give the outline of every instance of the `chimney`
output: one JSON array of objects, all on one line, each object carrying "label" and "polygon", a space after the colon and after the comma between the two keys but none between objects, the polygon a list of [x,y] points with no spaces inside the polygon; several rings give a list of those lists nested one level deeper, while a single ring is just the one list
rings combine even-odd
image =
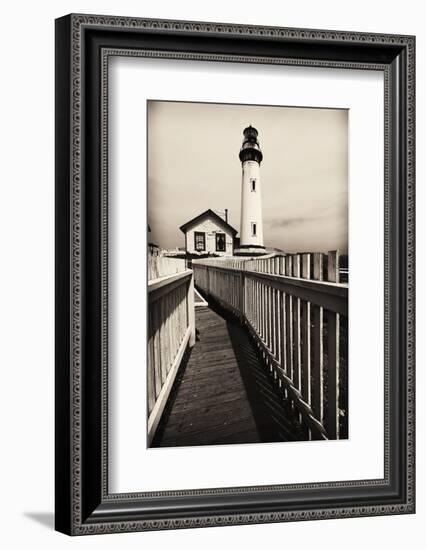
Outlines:
[{"label": "chimney", "polygon": [[228,223],[228,210],[229,209],[225,208],[225,222]]}]

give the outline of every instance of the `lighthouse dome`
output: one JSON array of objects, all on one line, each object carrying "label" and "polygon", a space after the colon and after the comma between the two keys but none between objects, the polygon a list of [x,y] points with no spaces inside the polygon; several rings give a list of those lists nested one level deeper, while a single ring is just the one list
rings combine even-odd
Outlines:
[{"label": "lighthouse dome", "polygon": [[239,153],[239,157],[242,163],[248,160],[254,160],[260,164],[263,158],[258,139],[258,133],[257,129],[250,125],[244,129],[243,134],[243,141],[242,146]]},{"label": "lighthouse dome", "polygon": [[253,141],[257,141],[258,132],[257,129],[250,125],[251,126],[249,126],[243,130],[244,137],[248,140]]}]

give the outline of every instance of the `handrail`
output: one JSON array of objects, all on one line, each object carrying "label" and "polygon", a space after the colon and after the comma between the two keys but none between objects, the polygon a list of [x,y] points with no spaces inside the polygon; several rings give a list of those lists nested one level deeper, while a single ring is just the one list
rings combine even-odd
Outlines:
[{"label": "handrail", "polygon": [[191,278],[193,274],[193,270],[186,270],[186,271],[173,275],[169,275],[156,279],[152,280],[148,282],[148,289],[149,301],[152,302],[158,299],[164,295],[170,292]]},{"label": "handrail", "polygon": [[303,279],[297,277],[253,271],[247,269],[219,267],[217,266],[204,266],[201,264],[196,266],[197,268],[202,267],[215,270],[230,271],[240,273],[245,276],[267,281],[272,287],[291,294],[329,310],[347,316],[348,314],[348,285],[346,284],[323,281],[318,281],[311,279]]},{"label": "handrail", "polygon": [[160,255],[152,253],[149,253],[147,259],[147,270],[148,280],[151,280],[181,272],[186,270],[186,264],[185,259]]},{"label": "handrail", "polygon": [[[195,282],[198,288],[211,296],[240,319],[247,327],[265,362],[278,382],[286,398],[290,400],[306,428],[308,437],[338,439],[347,432],[347,391],[341,384],[342,364],[346,367],[347,355],[346,319],[348,315],[348,285],[339,283],[339,252],[331,252],[327,255],[320,253],[296,254],[255,259],[199,260],[193,263]],[[342,410],[346,415],[341,421]]]},{"label": "handrail", "polygon": [[148,446],[151,442],[157,429],[178,370],[187,347],[192,347],[195,343],[194,273],[188,269],[182,272],[158,278],[148,282],[148,299],[149,303],[148,318],[148,392]]}]

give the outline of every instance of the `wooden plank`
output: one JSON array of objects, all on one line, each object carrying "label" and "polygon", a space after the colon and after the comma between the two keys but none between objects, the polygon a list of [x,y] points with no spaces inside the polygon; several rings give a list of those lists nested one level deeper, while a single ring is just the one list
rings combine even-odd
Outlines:
[{"label": "wooden plank", "polygon": [[188,326],[187,315],[186,301],[187,291],[186,286],[181,286],[179,291],[180,293],[180,312],[181,316],[180,321],[180,344],[184,336],[186,330]]},{"label": "wooden plank", "polygon": [[[301,301],[299,297],[295,297],[293,306],[294,308],[293,323],[294,345],[294,374],[293,378],[296,388],[301,389],[301,339]],[[300,267],[300,255],[296,253],[293,257],[293,277],[299,278],[301,272]]]},{"label": "wooden plank", "polygon": [[[293,343],[293,297],[290,293],[286,293],[286,316],[287,338],[287,374],[291,380],[294,380]],[[286,256],[286,275],[292,275],[292,264],[293,258],[290,256]]]},{"label": "wooden plank", "polygon": [[250,280],[252,287],[252,323],[256,328],[256,330],[258,326],[257,319],[257,306],[256,281],[252,278],[250,276]]},{"label": "wooden plank", "polygon": [[[302,395],[305,402],[311,405],[311,304],[307,301],[302,301],[302,317],[303,321],[302,326],[302,340],[303,344],[302,355]],[[302,277],[309,280],[311,277],[311,269],[310,265],[311,255],[307,253],[302,255]]]},{"label": "wooden plank", "polygon": [[[301,327],[302,339],[302,377],[301,390],[303,401],[310,406],[311,404],[311,302],[304,300],[301,303],[302,329]],[[311,279],[311,254],[306,253],[301,256],[301,276],[305,279]],[[308,440],[312,438],[311,430],[307,429]]]},{"label": "wooden plank", "polygon": [[266,288],[266,301],[267,323],[267,340],[266,338],[268,348],[272,351],[272,316],[273,312],[272,297],[272,288],[267,285]]},{"label": "wooden plank", "polygon": [[272,355],[275,356],[275,311],[276,307],[275,300],[275,288],[269,288],[269,295],[270,303],[269,307],[270,327],[270,347]]},{"label": "wooden plank", "polygon": [[258,298],[259,318],[259,333],[262,338],[263,338],[263,300],[262,289],[262,285],[261,281],[258,281]]},{"label": "wooden plank", "polygon": [[253,280],[254,279],[248,278],[246,277],[245,279],[249,285],[250,291],[249,299],[249,303],[248,305],[250,308],[250,319],[253,325],[254,323],[255,325],[255,284]]},{"label": "wooden plank", "polygon": [[245,314],[246,310],[245,305],[245,290],[246,292],[245,283],[245,279],[243,271],[240,271],[238,276],[239,292],[238,296],[239,302],[239,308],[241,316],[242,319]]},{"label": "wooden plank", "polygon": [[[279,338],[278,342],[279,350],[278,359],[279,357],[279,363],[284,372],[287,374],[287,355],[286,357],[287,344],[286,340],[287,336],[286,322],[285,303],[285,294],[279,290],[277,291],[278,297],[278,317],[279,321],[278,332]],[[286,387],[279,383],[283,390],[284,396],[286,399],[288,396]]]},{"label": "wooden plank", "polygon": [[147,388],[148,415],[152,410],[155,404],[156,397],[155,388],[154,351],[153,323],[152,321],[152,312],[148,311],[148,351]]},{"label": "wooden plank", "polygon": [[180,346],[182,337],[184,322],[183,318],[182,301],[182,294],[184,291],[184,287],[182,286],[177,290],[178,306],[178,324],[177,328],[178,344],[178,349]]},{"label": "wooden plank", "polygon": [[173,318],[174,310],[174,294],[172,293],[168,295],[169,315],[169,319],[168,326],[169,324],[168,335],[168,342],[170,353],[170,358],[175,357],[174,342],[174,316]]},{"label": "wooden plank", "polygon": [[[286,312],[286,295],[282,290],[278,290],[279,302],[279,317],[280,337],[279,341],[280,351],[280,363],[285,373],[288,374],[287,363],[287,335]],[[285,256],[280,256],[279,258],[277,274],[281,275],[285,274]]]},{"label": "wooden plank", "polygon": [[259,334],[261,334],[260,321],[260,283],[258,280],[254,280],[256,291],[256,328]]},{"label": "wooden plank", "polygon": [[187,324],[190,328],[189,347],[194,347],[196,339],[195,314],[195,306],[194,299],[195,295],[194,282],[194,276],[192,276],[189,282],[186,300],[187,304]]},{"label": "wooden plank", "polygon": [[[266,344],[267,346],[268,336],[268,318],[267,297],[268,289],[266,284],[262,284],[263,291],[262,295],[263,309],[263,326],[264,324],[263,333],[263,340]],[[264,259],[263,264],[263,268],[266,269],[266,264]]]},{"label": "wooden plank", "polygon": [[161,390],[161,350],[159,326],[159,316],[158,307],[153,307],[152,310],[153,327],[154,333],[154,374],[155,392],[157,398]]},{"label": "wooden plank", "polygon": [[166,379],[167,375],[167,341],[168,335],[165,327],[167,316],[166,318],[165,305],[165,296],[163,296],[162,299],[157,302],[157,307],[159,314],[159,323],[160,347],[161,369],[161,385],[163,385]]},{"label": "wooden plank", "polygon": [[277,360],[281,363],[280,351],[281,353],[280,336],[281,331],[280,326],[280,293],[278,289],[273,289],[274,297],[274,355]]},{"label": "wooden plank", "polygon": [[176,320],[175,318],[176,323],[175,327],[176,337],[176,353],[180,346],[181,330],[181,307],[180,309],[181,299],[180,291],[182,287],[181,285],[180,287],[176,289]]},{"label": "wooden plank", "polygon": [[254,306],[255,302],[254,289],[254,283],[253,279],[249,277],[245,277],[246,287],[248,290],[248,295],[246,299],[246,308],[248,308],[250,312],[249,317],[252,324],[254,325],[255,321],[255,313]]},{"label": "wooden plank", "polygon": [[339,376],[340,370],[339,349],[340,315],[328,311],[328,324],[327,328],[328,334],[328,361],[327,365],[328,371],[328,408],[327,431],[329,439],[339,439]]},{"label": "wooden plank", "polygon": [[287,348],[288,344],[287,337],[288,339],[287,328],[286,301],[286,296],[284,292],[279,292],[279,305],[280,309],[279,313],[280,319],[280,363],[282,367],[286,374],[288,374],[287,353]]},{"label": "wooden plank", "polygon": [[178,336],[177,332],[178,320],[178,296],[176,292],[171,294],[173,312],[172,317],[173,331],[172,329],[173,341],[172,353],[174,356],[177,352],[179,346],[178,343]]},{"label": "wooden plank", "polygon": [[147,436],[148,442],[148,446],[150,445],[157,429],[166,404],[169,396],[186,348],[191,334],[191,329],[188,327],[172,366],[157,398],[154,406],[148,419],[148,432]]},{"label": "wooden plank", "polygon": [[[313,311],[313,362],[312,366],[313,376],[312,401],[312,407],[315,415],[319,422],[323,424],[323,377],[324,361],[323,338],[323,308],[320,306],[314,306]],[[319,280],[323,280],[324,256],[322,253],[314,253],[313,262],[313,278]]]},{"label": "wooden plank", "polygon": [[[328,407],[327,430],[329,439],[339,439],[339,389],[340,367],[340,352],[339,348],[340,326],[340,314],[329,311],[327,312],[328,354],[327,370],[328,380]],[[339,282],[339,251],[328,252],[328,279],[334,282]]]},{"label": "wooden plank", "polygon": [[166,373],[168,373],[172,360],[172,354],[170,344],[170,334],[171,330],[170,321],[170,315],[171,311],[170,306],[170,293],[163,298],[164,302],[164,313],[165,317],[164,332],[164,343],[165,351],[166,369]]},{"label": "wooden plank", "polygon": [[250,289],[248,280],[243,275],[242,282],[242,304],[243,304],[242,308],[245,313],[245,315],[249,320],[251,315],[250,310],[249,302],[250,298]]},{"label": "wooden plank", "polygon": [[275,274],[279,274],[280,272],[280,262],[281,258],[277,256],[277,257],[274,258],[274,272]]},{"label": "wooden plank", "polygon": [[[268,331],[267,340],[267,346],[270,351],[270,355],[273,355],[272,348],[273,350],[273,297],[272,293],[273,289],[268,285],[266,285],[267,295],[267,301],[266,305],[267,309],[267,333]],[[272,372],[271,364],[268,361],[268,355],[265,358],[265,364],[270,368],[268,369]],[[270,261],[267,260],[267,266],[268,272],[271,268]]]},{"label": "wooden plank", "polygon": [[328,276],[328,282],[340,283],[340,255],[339,250],[328,252],[328,270],[327,268]]}]

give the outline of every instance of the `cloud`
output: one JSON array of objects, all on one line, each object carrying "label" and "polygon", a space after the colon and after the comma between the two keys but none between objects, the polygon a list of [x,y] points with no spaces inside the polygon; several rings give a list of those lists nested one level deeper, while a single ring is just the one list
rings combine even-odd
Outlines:
[{"label": "cloud", "polygon": [[183,245],[183,235],[178,229],[183,223],[209,208],[223,212],[227,207],[231,225],[239,230],[241,201],[241,165],[238,155],[242,140],[242,131],[250,122],[258,128],[265,159],[261,167],[263,187],[262,200],[265,245],[280,247],[287,250],[333,250],[347,242],[347,156],[348,112],[338,109],[324,109],[152,101],[149,105],[148,148],[148,213],[153,237],[160,246],[171,248]]},{"label": "cloud", "polygon": [[272,229],[281,228],[286,228],[295,226],[303,224],[309,222],[317,221],[322,218],[319,216],[303,216],[305,217],[283,218],[277,218],[268,220],[264,222],[266,226]]}]

